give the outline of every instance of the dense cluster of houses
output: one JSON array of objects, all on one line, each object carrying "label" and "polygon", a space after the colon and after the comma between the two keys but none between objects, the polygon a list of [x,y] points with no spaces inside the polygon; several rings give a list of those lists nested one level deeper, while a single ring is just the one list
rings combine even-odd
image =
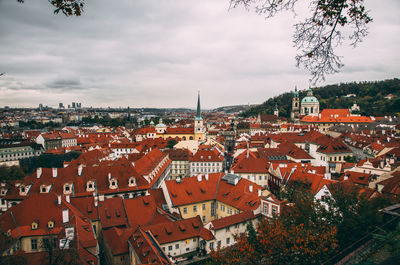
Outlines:
[{"label": "dense cluster of houses", "polygon": [[[61,257],[78,259],[85,264],[126,264],[169,264],[205,255],[213,250],[235,244],[235,234],[244,232],[249,221],[255,225],[263,218],[270,218],[284,211],[286,202],[280,200],[274,195],[278,190],[295,181],[306,181],[310,186],[310,191],[317,200],[332,194],[332,184],[339,183],[358,186],[362,195],[371,198],[383,193],[398,197],[400,193],[400,121],[393,117],[355,118],[346,110],[325,109],[320,113],[319,106],[310,93],[302,108],[297,98],[294,102],[295,112],[292,117],[295,122],[290,123],[276,111],[273,115],[260,115],[256,118],[238,119],[237,115],[217,113],[201,114],[200,103],[194,120],[179,121],[167,125],[162,122],[135,129],[98,127],[69,127],[45,132],[29,130],[22,133],[23,143],[35,144],[34,155],[80,152],[79,158],[64,163],[63,168],[38,168],[22,180],[1,181],[0,186],[0,255],[22,257],[30,264],[38,264],[57,255],[71,255]],[[0,162],[19,161],[19,156],[6,160],[2,150]],[[8,150],[18,147],[8,143]],[[74,255],[65,251],[56,250],[74,250]]]}]

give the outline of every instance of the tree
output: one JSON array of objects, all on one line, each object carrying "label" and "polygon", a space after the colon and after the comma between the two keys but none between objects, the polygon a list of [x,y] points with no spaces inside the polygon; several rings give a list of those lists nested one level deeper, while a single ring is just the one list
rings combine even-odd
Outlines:
[{"label": "tree", "polygon": [[280,219],[263,219],[257,228],[255,236],[249,236],[251,231],[248,226],[247,233],[236,236],[237,244],[224,251],[219,250],[211,253],[211,264],[308,264],[318,264],[327,257],[334,252],[337,247],[335,236],[336,234],[336,228],[325,224],[319,225],[306,226],[302,224],[298,225],[285,225]]},{"label": "tree", "polygon": [[177,143],[175,139],[171,139],[167,142],[167,146],[165,147],[169,148],[173,148],[176,144]]},{"label": "tree", "polygon": [[[57,14],[61,11],[64,15],[69,16],[79,16],[82,14],[85,0],[48,0],[49,3],[55,8],[54,13]],[[24,0],[17,0],[18,2],[23,3],[26,1]]]},{"label": "tree", "polygon": [[[309,71],[312,77],[310,81],[314,83],[325,79],[325,74],[332,74],[338,72],[343,66],[341,59],[335,52],[335,47],[341,45],[346,36],[349,38],[351,46],[355,47],[368,33],[367,26],[372,20],[365,8],[363,0],[310,0],[309,8],[311,15],[302,22],[295,24],[295,32],[293,38],[294,45],[299,52],[295,58],[298,67],[303,67]],[[275,16],[278,12],[289,10],[293,11],[298,0],[231,0],[231,6],[236,7],[243,4],[246,8],[255,7],[255,12],[268,18]],[[352,28],[352,32],[347,36],[340,31],[345,28]]]}]

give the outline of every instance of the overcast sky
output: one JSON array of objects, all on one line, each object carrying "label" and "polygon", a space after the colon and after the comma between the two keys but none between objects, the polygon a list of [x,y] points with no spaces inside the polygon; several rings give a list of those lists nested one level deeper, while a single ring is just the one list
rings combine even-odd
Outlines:
[{"label": "overcast sky", "polygon": [[[36,106],[40,103],[56,107],[60,101],[66,105],[72,102],[81,102],[82,106],[141,107],[195,107],[198,89],[201,94],[202,107],[209,108],[228,105],[261,103],[269,98],[294,89],[296,84],[300,90],[308,88],[310,76],[306,71],[295,67],[296,50],[292,45],[293,24],[299,21],[309,1],[302,0],[296,17],[290,12],[283,13],[272,19],[266,19],[242,8],[229,10],[229,0],[86,0],[85,11],[81,17],[67,17],[53,14],[53,7],[45,0],[26,0],[23,5],[14,0],[0,0],[0,72],[7,72],[0,79],[0,106],[23,107]],[[344,67],[341,73],[327,77],[326,81],[317,85],[322,85],[353,81],[378,80],[399,77],[400,67],[400,0],[366,0],[366,6],[374,20],[369,29],[369,36],[355,49],[346,45],[339,48],[337,53],[343,56]]]}]

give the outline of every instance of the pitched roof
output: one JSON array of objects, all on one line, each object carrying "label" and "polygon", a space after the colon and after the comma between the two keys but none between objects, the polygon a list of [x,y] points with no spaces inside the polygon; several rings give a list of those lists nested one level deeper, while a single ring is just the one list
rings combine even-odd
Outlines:
[{"label": "pitched roof", "polygon": [[240,210],[254,210],[259,206],[260,202],[258,195],[258,190],[263,190],[264,188],[246,179],[236,176],[238,181],[237,184],[231,184],[228,180],[223,178],[224,176],[232,174],[218,173],[213,173],[208,175],[208,181],[203,177],[201,181],[198,181],[197,177],[183,178],[180,183],[175,180],[170,180],[165,182],[169,195],[174,206],[178,206],[212,200],[216,199],[217,200],[232,206]]},{"label": "pitched roof", "polygon": [[247,210],[237,214],[232,215],[222,218],[211,221],[212,226],[211,229],[216,230],[217,230],[231,226],[240,223],[254,219],[257,217],[251,210]]}]

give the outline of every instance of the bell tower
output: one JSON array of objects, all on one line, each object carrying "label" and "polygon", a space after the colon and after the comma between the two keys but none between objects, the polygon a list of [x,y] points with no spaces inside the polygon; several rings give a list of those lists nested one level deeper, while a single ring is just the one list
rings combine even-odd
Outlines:
[{"label": "bell tower", "polygon": [[200,99],[200,92],[198,92],[197,110],[196,115],[194,122],[194,132],[195,140],[204,140],[205,138],[205,130],[204,126],[203,119],[201,116]]},{"label": "bell tower", "polygon": [[296,119],[299,115],[300,109],[300,105],[299,94],[297,90],[297,86],[296,85],[295,90],[293,93],[292,104],[291,118],[292,120]]}]

